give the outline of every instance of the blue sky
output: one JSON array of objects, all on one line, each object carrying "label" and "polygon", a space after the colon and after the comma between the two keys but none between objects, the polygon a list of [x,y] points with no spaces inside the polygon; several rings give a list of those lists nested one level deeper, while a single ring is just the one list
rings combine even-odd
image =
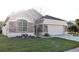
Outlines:
[{"label": "blue sky", "polygon": [[77,0],[0,0],[0,20],[3,21],[5,20],[7,16],[13,12],[21,11],[22,10],[26,10],[32,8],[36,9],[37,10],[43,14],[45,15],[46,14],[60,18],[68,21],[71,20],[76,20],[74,19],[79,18],[79,1]]}]

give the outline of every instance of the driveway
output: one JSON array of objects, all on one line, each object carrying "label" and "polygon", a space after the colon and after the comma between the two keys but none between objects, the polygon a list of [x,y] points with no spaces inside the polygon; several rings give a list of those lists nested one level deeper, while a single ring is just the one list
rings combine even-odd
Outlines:
[{"label": "driveway", "polygon": [[77,48],[75,48],[64,52],[79,52],[79,47]]},{"label": "driveway", "polygon": [[70,40],[76,41],[79,42],[79,36],[73,36],[69,34],[64,34],[66,35],[55,35],[51,37],[57,37],[64,38]]}]

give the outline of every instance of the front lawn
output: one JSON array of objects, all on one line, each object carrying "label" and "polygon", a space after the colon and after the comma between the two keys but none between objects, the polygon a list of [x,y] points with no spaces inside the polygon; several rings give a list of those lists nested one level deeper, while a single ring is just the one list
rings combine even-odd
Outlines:
[{"label": "front lawn", "polygon": [[53,52],[60,51],[64,51],[77,47],[79,47],[79,42],[69,41],[71,40],[66,40],[62,38],[56,38],[58,37],[50,38],[45,38],[47,39],[43,38],[31,39],[24,39],[12,38],[8,38],[4,36],[0,35],[0,53],[2,51],[6,52],[5,51],[13,52],[14,51],[21,52],[19,51],[24,52],[22,51],[27,52]]}]

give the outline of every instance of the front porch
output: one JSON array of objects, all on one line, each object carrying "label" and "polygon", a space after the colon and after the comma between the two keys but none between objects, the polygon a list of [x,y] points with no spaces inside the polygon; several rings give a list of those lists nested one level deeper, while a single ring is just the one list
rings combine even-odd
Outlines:
[{"label": "front porch", "polygon": [[46,24],[38,24],[34,26],[35,31],[34,32],[35,35],[40,37],[46,33],[48,32],[48,28]]}]

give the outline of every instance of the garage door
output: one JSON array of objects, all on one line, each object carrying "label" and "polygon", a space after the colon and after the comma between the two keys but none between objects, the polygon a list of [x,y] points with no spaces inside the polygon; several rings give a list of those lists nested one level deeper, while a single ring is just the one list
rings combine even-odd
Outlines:
[{"label": "garage door", "polygon": [[52,25],[48,25],[48,33],[51,35],[55,35],[64,34],[64,27],[62,26]]}]

